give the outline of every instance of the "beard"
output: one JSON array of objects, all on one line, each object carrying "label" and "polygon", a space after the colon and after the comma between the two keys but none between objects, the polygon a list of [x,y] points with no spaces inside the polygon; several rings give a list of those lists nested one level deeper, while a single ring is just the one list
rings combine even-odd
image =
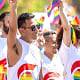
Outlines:
[{"label": "beard", "polygon": [[3,31],[7,34],[8,34],[9,28],[9,27],[4,24],[3,25]]}]

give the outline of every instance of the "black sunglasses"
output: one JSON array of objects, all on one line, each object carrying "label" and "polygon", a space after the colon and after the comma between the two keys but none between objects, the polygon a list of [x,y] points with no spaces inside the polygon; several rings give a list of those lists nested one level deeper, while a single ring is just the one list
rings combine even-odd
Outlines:
[{"label": "black sunglasses", "polygon": [[22,26],[21,28],[27,29],[31,29],[32,31],[36,31],[36,29],[40,29],[40,26],[36,25],[32,25],[31,27],[26,27]]},{"label": "black sunglasses", "polygon": [[52,34],[52,35],[57,33],[53,32],[46,32],[42,35],[45,37],[46,37]]},{"label": "black sunglasses", "polygon": [[31,28],[32,31],[36,31],[36,29],[40,29],[40,26],[38,25],[32,25]]}]

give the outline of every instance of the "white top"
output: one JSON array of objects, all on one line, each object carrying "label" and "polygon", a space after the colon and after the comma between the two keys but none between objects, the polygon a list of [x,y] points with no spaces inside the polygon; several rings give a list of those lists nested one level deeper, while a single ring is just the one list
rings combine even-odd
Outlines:
[{"label": "white top", "polygon": [[[1,38],[0,36],[0,54],[1,52],[7,43],[7,38]],[[1,54],[0,56],[1,58]]]},{"label": "white top", "polygon": [[63,66],[60,59],[58,54],[54,54],[54,56],[51,61],[47,56],[43,54],[42,57],[42,72],[44,79],[42,80],[51,80],[49,79],[54,80],[63,80]]},{"label": "white top", "polygon": [[80,54],[80,49],[78,48],[77,48],[71,44],[70,47],[67,47],[63,42],[62,40],[62,43],[59,53],[60,56],[64,65],[64,80],[79,80],[80,78],[80,55],[79,52]]},{"label": "white top", "polygon": [[0,38],[0,75],[2,75],[2,77],[0,77],[0,80],[7,80],[7,58],[6,60],[7,56],[7,39],[5,38]]},{"label": "white top", "polygon": [[8,80],[38,80],[38,76],[40,67],[38,66],[40,66],[40,62],[37,55],[38,53],[37,52],[37,48],[35,51],[35,46],[31,47],[33,46],[20,39],[19,40],[22,45],[22,50],[23,48],[22,53],[22,55],[20,59],[16,64],[17,65],[12,66],[14,67],[9,67],[8,70]]}]

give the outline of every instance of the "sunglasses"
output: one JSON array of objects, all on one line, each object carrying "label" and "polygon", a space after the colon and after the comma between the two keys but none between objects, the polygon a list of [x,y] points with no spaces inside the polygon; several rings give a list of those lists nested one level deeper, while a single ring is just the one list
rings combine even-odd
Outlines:
[{"label": "sunglasses", "polygon": [[40,26],[34,25],[30,26],[32,27],[26,27],[28,28],[32,30],[32,31],[36,31],[36,29],[40,29]]},{"label": "sunglasses", "polygon": [[52,35],[57,33],[53,32],[47,32],[42,35],[45,37],[47,37],[52,34]]}]

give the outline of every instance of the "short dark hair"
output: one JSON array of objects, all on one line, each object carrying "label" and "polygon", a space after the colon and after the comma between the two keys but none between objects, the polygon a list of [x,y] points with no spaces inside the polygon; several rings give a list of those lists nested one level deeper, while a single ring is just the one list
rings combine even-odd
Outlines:
[{"label": "short dark hair", "polygon": [[3,21],[5,17],[5,16],[9,15],[9,12],[5,12],[1,14],[0,17],[0,21]]},{"label": "short dark hair", "polygon": [[25,20],[30,19],[34,17],[34,15],[30,13],[21,13],[23,14],[19,15],[18,20],[18,28],[21,28],[22,26],[25,22]]}]

